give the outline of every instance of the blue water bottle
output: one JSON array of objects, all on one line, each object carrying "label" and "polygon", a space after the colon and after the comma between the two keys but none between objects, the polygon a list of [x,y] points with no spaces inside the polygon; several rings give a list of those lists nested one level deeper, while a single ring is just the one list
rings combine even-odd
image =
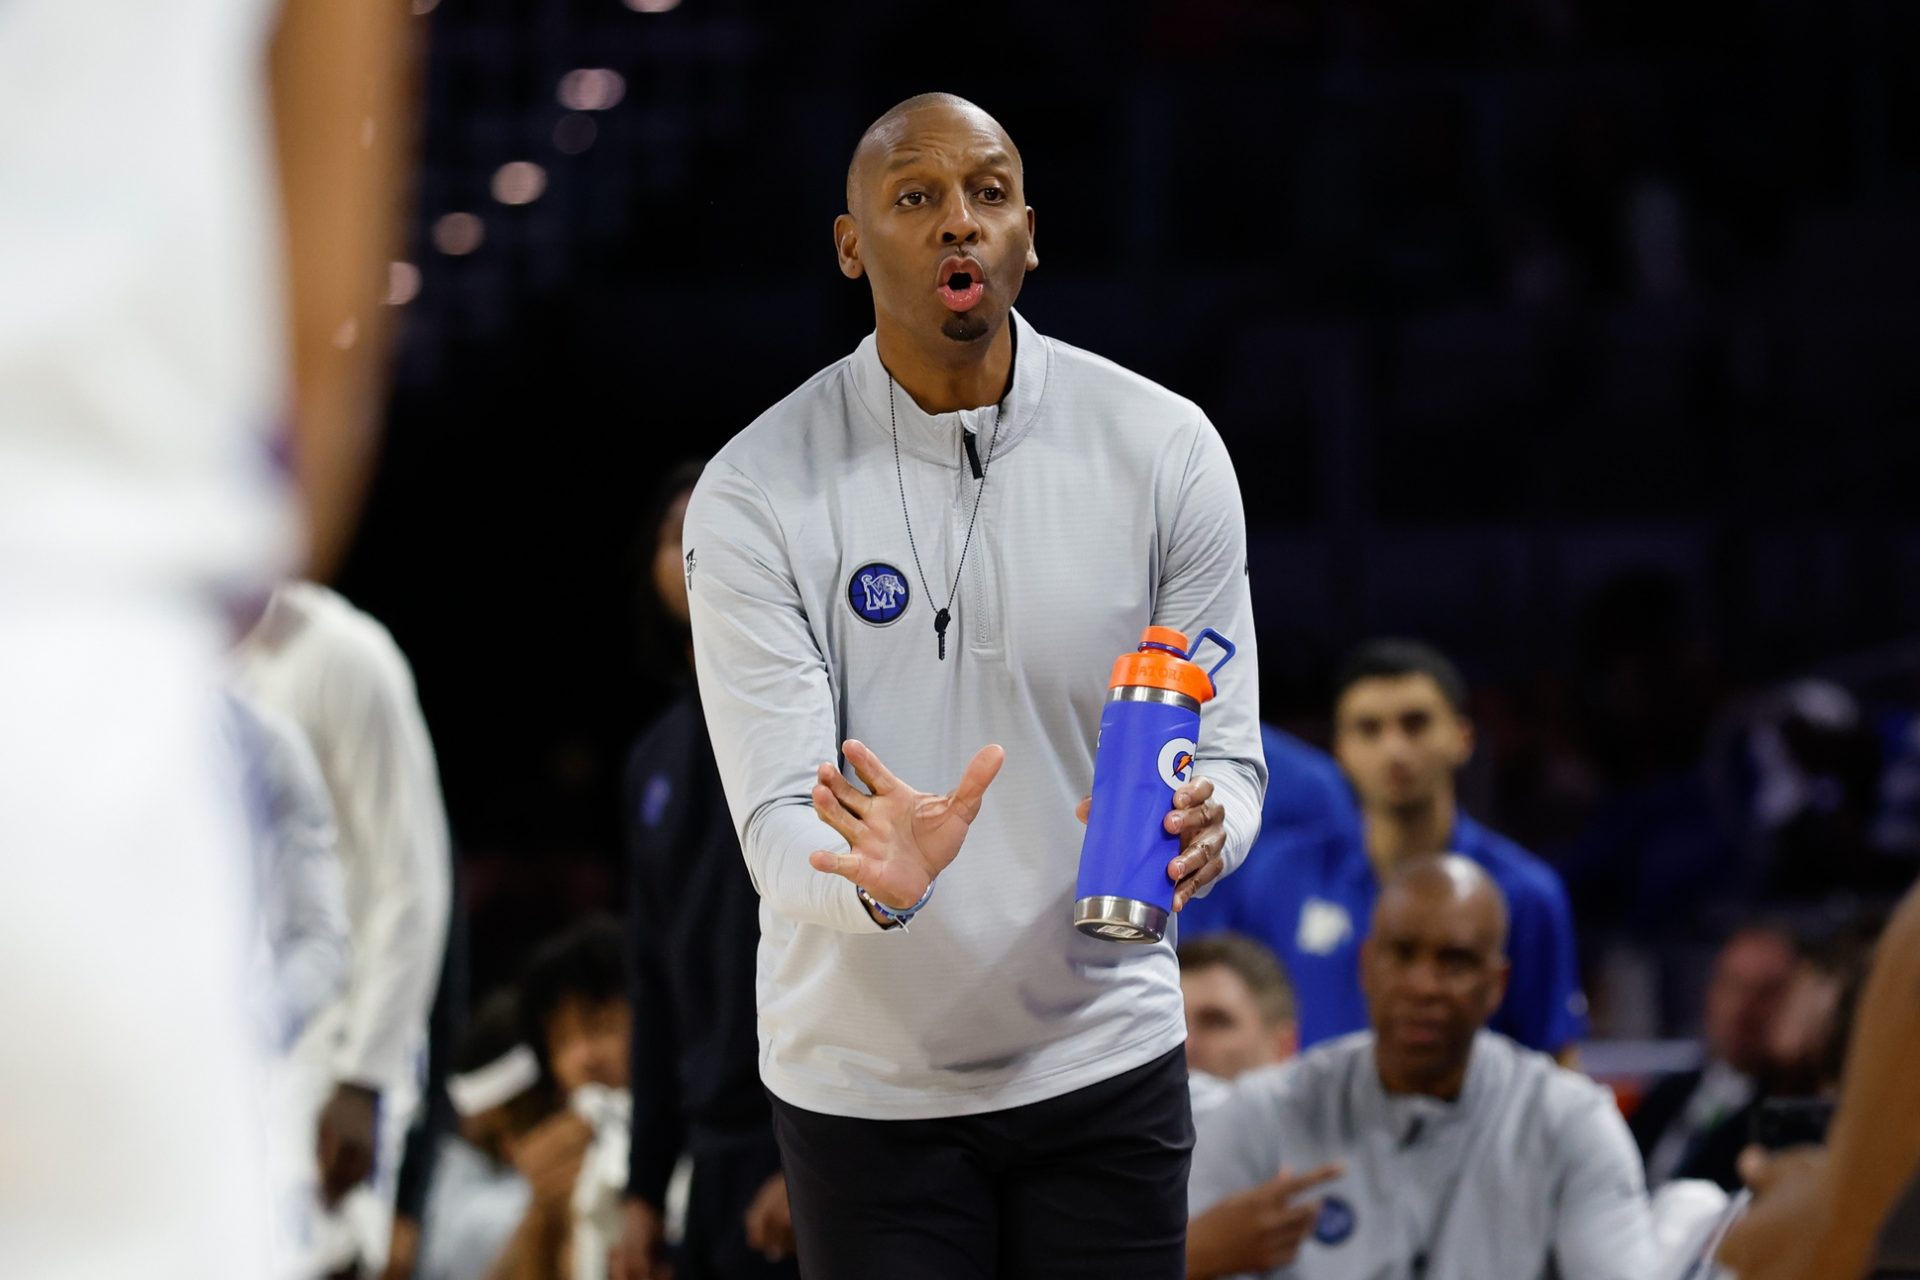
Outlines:
[{"label": "blue water bottle", "polygon": [[[1074,914],[1075,925],[1082,933],[1123,942],[1152,943],[1164,937],[1175,889],[1165,870],[1179,850],[1179,838],[1166,832],[1164,822],[1178,788],[1193,778],[1200,726],[1200,706],[1215,694],[1213,677],[1236,652],[1232,643],[1211,628],[1203,629],[1190,650],[1184,633],[1165,627],[1147,627],[1137,650],[1116,659],[1100,724],[1090,814],[1080,859]],[[1192,661],[1192,654],[1209,638],[1225,653],[1210,671]]]}]

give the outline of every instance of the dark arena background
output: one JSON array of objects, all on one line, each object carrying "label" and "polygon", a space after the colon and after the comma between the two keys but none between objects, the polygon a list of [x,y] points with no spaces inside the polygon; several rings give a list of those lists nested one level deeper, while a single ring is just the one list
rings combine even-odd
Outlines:
[{"label": "dark arena background", "polygon": [[[1344,646],[1376,632],[1418,634],[1452,653],[1468,673],[1480,747],[1463,783],[1466,804],[1558,865],[1573,896],[1598,1035],[1646,1037],[1689,1030],[1710,941],[1758,899],[1817,914],[1903,885],[1920,850],[1920,108],[1920,10],[1896,0],[1760,4],[1553,0],[976,4],[961,11],[886,3],[750,4],[734,0],[412,0],[431,36],[421,174],[407,260],[393,278],[405,314],[384,461],[341,589],[389,625],[415,664],[472,906],[475,989],[512,972],[528,944],[576,915],[621,903],[621,762],[678,666],[641,637],[646,580],[635,558],[656,481],[677,461],[706,454],[872,328],[867,290],[835,271],[830,236],[852,140],[889,103],[929,88],[965,94],[999,116],[1022,147],[1041,260],[1019,303],[1037,327],[1150,376],[1203,405],[1232,449],[1247,507],[1266,717],[1324,743],[1329,668]],[[1749,741],[1791,722],[1808,802],[1779,811]]]}]

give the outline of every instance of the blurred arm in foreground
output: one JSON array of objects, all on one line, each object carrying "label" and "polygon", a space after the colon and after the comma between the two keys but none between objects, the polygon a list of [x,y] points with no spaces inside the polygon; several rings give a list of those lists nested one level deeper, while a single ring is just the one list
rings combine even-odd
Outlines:
[{"label": "blurred arm in foreground", "polygon": [[1752,1210],[1733,1228],[1720,1257],[1743,1280],[1848,1280],[1865,1275],[1876,1240],[1889,1211],[1920,1164],[1920,1091],[1913,1086],[1913,1052],[1920,1043],[1920,885],[1909,891],[1881,940],[1855,1024],[1840,1100],[1826,1148],[1804,1148],[1772,1156],[1753,1148],[1742,1156],[1741,1172],[1757,1193]]},{"label": "blurred arm in foreground", "polygon": [[290,370],[293,376],[290,442],[308,530],[307,576],[324,580],[344,553],[373,455],[379,399],[384,387],[389,322],[381,309],[388,269],[401,233],[415,81],[410,8],[396,0],[286,0],[270,56],[276,144],[284,215]]}]

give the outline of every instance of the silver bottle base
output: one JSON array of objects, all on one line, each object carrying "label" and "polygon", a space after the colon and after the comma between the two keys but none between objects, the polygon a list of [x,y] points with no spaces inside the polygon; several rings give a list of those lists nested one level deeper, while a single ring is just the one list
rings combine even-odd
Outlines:
[{"label": "silver bottle base", "polygon": [[1156,905],[1138,900],[1102,895],[1076,900],[1074,911],[1075,927],[1082,933],[1115,941],[1134,943],[1155,943],[1164,936],[1169,913]]}]

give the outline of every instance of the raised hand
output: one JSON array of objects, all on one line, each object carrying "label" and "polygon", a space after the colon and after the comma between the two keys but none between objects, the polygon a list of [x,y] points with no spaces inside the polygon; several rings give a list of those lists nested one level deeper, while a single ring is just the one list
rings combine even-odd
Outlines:
[{"label": "raised hand", "polygon": [[512,1145],[512,1161],[527,1183],[537,1206],[556,1214],[566,1213],[594,1132],[587,1121],[573,1111],[562,1111],[543,1120]]},{"label": "raised hand", "polygon": [[843,743],[843,752],[867,791],[854,787],[831,762],[821,764],[811,796],[816,814],[849,844],[847,851],[815,851],[809,862],[818,871],[836,874],[864,888],[871,897],[889,907],[902,911],[918,902],[933,881],[957,856],[972,821],[978,816],[985,791],[1000,770],[1005,754],[1000,745],[987,745],[975,755],[952,791],[942,794],[918,791],[895,777],[865,744],[851,739]]},{"label": "raised hand", "polygon": [[1275,1178],[1224,1200],[1190,1222],[1188,1256],[1189,1276],[1196,1280],[1245,1273],[1262,1273],[1292,1264],[1314,1226],[1322,1205],[1318,1199],[1302,1200],[1303,1194],[1343,1175],[1340,1165],[1326,1165],[1298,1176],[1283,1168]]}]

